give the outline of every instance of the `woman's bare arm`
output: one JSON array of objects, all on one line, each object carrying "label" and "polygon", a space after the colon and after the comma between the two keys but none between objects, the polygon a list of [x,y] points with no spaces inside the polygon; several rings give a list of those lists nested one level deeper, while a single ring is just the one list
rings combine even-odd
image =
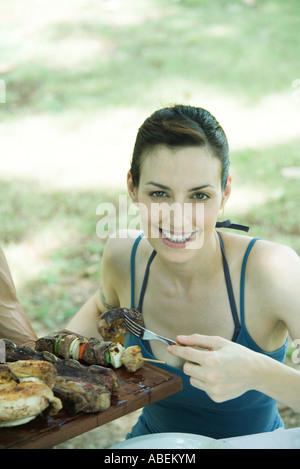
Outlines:
[{"label": "woman's bare arm", "polygon": [[100,314],[105,311],[105,309],[100,301],[99,292],[96,292],[80,309],[70,321],[65,328],[68,330],[80,334],[86,337],[96,337],[99,335],[97,329],[97,325],[99,318]]}]

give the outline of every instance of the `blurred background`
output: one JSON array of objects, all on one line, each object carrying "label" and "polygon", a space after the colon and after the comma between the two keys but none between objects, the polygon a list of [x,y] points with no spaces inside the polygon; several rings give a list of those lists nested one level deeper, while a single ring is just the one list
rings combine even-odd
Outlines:
[{"label": "blurred background", "polygon": [[[297,0],[167,0],[11,0],[0,0],[0,242],[10,266],[20,300],[38,335],[62,328],[98,286],[101,257],[105,241],[96,235],[97,207],[101,202],[110,202],[118,206],[118,195],[126,193],[126,176],[138,127],[157,108],[176,103],[189,104],[206,108],[218,119],[227,134],[230,145],[233,191],[223,217],[252,226],[249,234],[289,245],[300,254],[299,191],[300,169],[300,4]],[[107,425],[76,440],[60,445],[65,448],[80,447],[104,448],[122,439],[135,419],[135,414]]]}]

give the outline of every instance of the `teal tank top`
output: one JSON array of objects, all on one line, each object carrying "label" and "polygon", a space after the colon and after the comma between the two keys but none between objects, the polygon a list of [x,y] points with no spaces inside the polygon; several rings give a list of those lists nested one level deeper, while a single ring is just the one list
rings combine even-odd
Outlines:
[{"label": "teal tank top", "polygon": [[[180,370],[166,364],[156,364],[161,368],[178,376],[182,379],[183,390],[169,397],[147,406],[143,410],[137,422],[126,438],[130,438],[152,433],[169,432],[177,432],[192,433],[219,439],[272,431],[284,425],[277,409],[277,401],[258,391],[249,391],[237,398],[221,403],[214,402],[205,392],[190,385],[188,377]],[[285,361],[286,350],[288,341],[280,348],[272,352],[265,352],[255,343],[247,331],[244,319],[244,304],[245,274],[247,261],[250,251],[258,238],[253,238],[250,242],[245,253],[242,265],[240,283],[240,305],[241,323],[238,319],[228,266],[221,236],[218,234],[223,257],[223,266],[228,295],[235,327],[232,341],[242,345],[252,350],[266,355],[281,362]],[[155,358],[152,353],[149,342],[141,340],[131,335],[125,335],[125,346],[140,345],[144,358]],[[131,255],[131,307],[135,308],[134,300],[135,260],[136,251],[143,234],[136,239]],[[140,294],[139,303],[137,308],[142,314],[142,305],[151,263],[156,254],[154,250],[148,262]]]}]

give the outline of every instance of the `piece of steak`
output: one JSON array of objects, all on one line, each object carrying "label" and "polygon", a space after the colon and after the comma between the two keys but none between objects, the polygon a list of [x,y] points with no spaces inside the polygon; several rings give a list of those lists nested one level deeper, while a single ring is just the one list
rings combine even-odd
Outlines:
[{"label": "piece of steak", "polygon": [[79,412],[89,413],[101,411],[108,409],[111,404],[111,393],[105,386],[91,383],[84,380],[58,376],[53,389],[54,394],[61,399],[64,408],[69,414],[73,415]]}]

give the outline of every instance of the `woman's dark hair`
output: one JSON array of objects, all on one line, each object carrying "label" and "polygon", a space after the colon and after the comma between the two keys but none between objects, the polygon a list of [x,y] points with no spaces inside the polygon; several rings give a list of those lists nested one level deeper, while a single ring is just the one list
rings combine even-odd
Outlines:
[{"label": "woman's dark hair", "polygon": [[159,145],[163,145],[171,149],[194,146],[204,147],[205,146],[211,149],[215,156],[220,160],[222,169],[221,178],[222,189],[224,189],[226,184],[229,168],[229,151],[227,138],[223,129],[214,117],[206,110],[202,108],[182,105],[174,105],[174,106],[161,109],[155,112],[149,117],[145,121],[139,129],[137,135],[132,158],[130,171],[134,185],[138,188],[140,176],[140,170],[143,158],[150,150]]}]

